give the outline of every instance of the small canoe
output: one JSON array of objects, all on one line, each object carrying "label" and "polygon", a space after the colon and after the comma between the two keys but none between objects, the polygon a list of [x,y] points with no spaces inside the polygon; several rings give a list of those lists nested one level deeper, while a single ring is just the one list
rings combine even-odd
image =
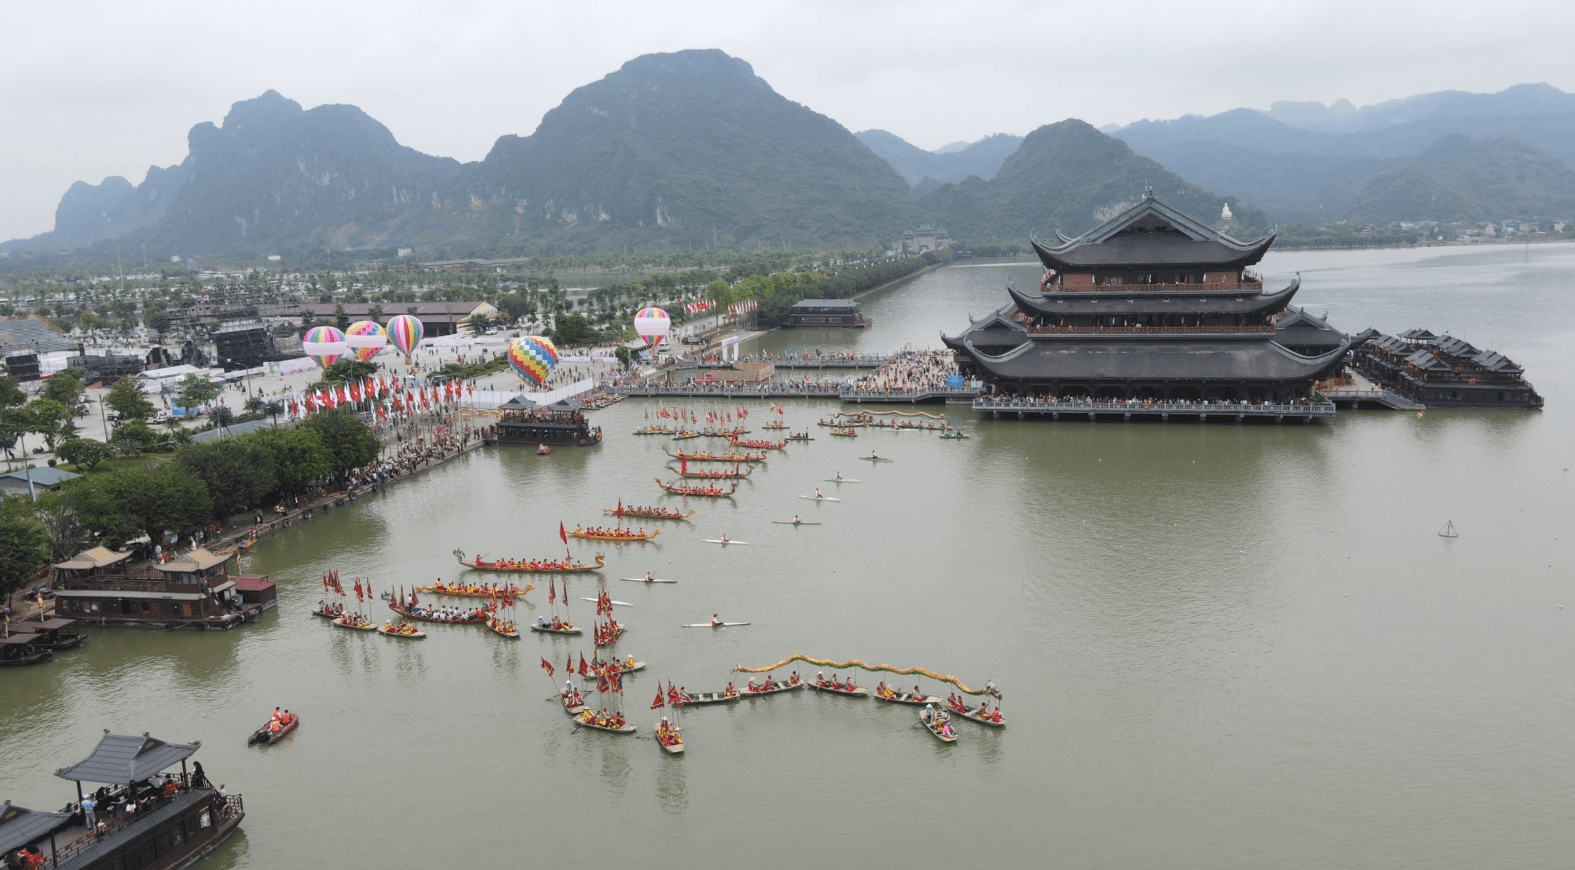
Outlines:
[{"label": "small canoe", "polygon": [[799,498],[803,499],[821,501],[840,502],[841,498],[809,495],[800,495]]},{"label": "small canoe", "polygon": [[865,461],[880,462],[893,462],[893,459],[871,456],[873,457],[857,457],[860,459]]},{"label": "small canoe", "polygon": [[541,633],[567,635],[579,635],[583,633],[581,628],[571,626],[563,627],[544,626],[536,624],[529,624],[530,630]]},{"label": "small canoe", "polygon": [[726,622],[714,624],[712,623],[694,624],[688,624],[682,625],[679,627],[700,628],[720,628],[727,627],[746,626],[752,624],[749,622]]},{"label": "small canoe", "polygon": [[738,541],[734,540],[710,539],[702,539],[702,542],[724,545],[748,545],[749,542]]},{"label": "small canoe", "polygon": [[648,579],[644,578],[618,578],[626,582],[653,583],[675,584],[679,581],[674,580],[653,578]]},{"label": "small canoe", "polygon": [[742,693],[735,690],[731,695],[720,692],[704,693],[689,696],[681,701],[681,706],[692,706],[730,703],[738,701],[742,698]]},{"label": "small canoe", "polygon": [[900,693],[887,697],[877,692],[872,695],[876,700],[891,703],[921,706],[929,704],[939,704],[943,701],[939,697],[923,695],[918,695],[911,693]]},{"label": "small canoe", "polygon": [[379,626],[364,617],[356,618],[357,615],[352,615],[333,620],[333,624],[338,627],[351,630],[364,631],[371,631],[376,630]]},{"label": "small canoe", "polygon": [[946,744],[954,744],[957,740],[956,732],[948,733],[949,717],[936,716],[929,719],[925,718],[923,711],[921,711],[919,717],[926,730],[939,741]]},{"label": "small canoe", "polygon": [[822,479],[827,482],[839,483],[859,483],[863,481],[857,479],[834,478]]},{"label": "small canoe", "polygon": [[821,522],[797,521],[771,521],[775,524],[783,524],[795,526],[808,525],[821,525]]},{"label": "small canoe", "polygon": [[517,628],[509,627],[492,622],[487,622],[486,627],[488,630],[503,637],[513,639],[519,639],[521,635]]},{"label": "small canoe", "polygon": [[850,697],[865,697],[870,694],[869,690],[862,687],[857,687],[851,691],[841,688],[834,687],[830,684],[818,684],[812,681],[807,681],[805,684],[808,688],[813,690]]},{"label": "small canoe", "polygon": [[405,639],[423,639],[427,637],[426,633],[418,629],[414,629],[409,633],[403,633],[396,630],[392,631],[388,630],[383,626],[377,626],[377,632],[387,637],[391,637]]},{"label": "small canoe", "polygon": [[326,618],[331,620],[335,620],[345,615],[342,611],[331,611],[321,608],[313,608],[311,612],[315,617]]},{"label": "small canoe", "polygon": [[758,688],[751,690],[746,687],[741,694],[745,697],[751,698],[798,690],[803,688],[806,683],[800,682],[795,684],[779,681],[773,681],[768,688]]},{"label": "small canoe", "polygon": [[638,727],[626,721],[622,726],[616,727],[600,725],[586,719],[582,712],[576,719],[576,724],[581,727],[593,730],[618,734],[631,734],[636,733]]},{"label": "small canoe", "polygon": [[566,713],[572,717],[578,718],[587,708],[581,703],[573,703],[568,696],[560,691],[560,704]]},{"label": "small canoe", "polygon": [[672,743],[664,742],[659,736],[657,739],[658,744],[665,753],[672,755],[684,755],[685,747],[681,736],[675,736]]},{"label": "small canoe", "polygon": [[991,719],[980,716],[977,711],[959,710],[957,708],[948,706],[946,709],[954,716],[960,716],[985,726],[999,728],[1003,728],[1007,725],[1004,716],[1001,721],[997,722]]},{"label": "small canoe", "polygon": [[293,718],[289,724],[283,725],[277,734],[271,732],[269,728],[271,721],[255,731],[248,738],[248,745],[276,743],[297,728],[300,722],[300,716],[292,714]]},{"label": "small canoe", "polygon": [[632,667],[626,666],[626,663],[619,663],[619,673],[626,674],[637,672],[645,669],[646,663],[637,661]]},{"label": "small canoe", "polygon": [[[614,600],[611,603],[615,605],[633,607],[630,603]],[[595,602],[599,599],[588,597],[582,597],[580,600],[592,602]]]}]

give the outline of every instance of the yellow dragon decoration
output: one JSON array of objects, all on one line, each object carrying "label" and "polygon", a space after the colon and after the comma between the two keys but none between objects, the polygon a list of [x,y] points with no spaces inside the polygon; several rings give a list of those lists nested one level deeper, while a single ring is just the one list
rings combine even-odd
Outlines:
[{"label": "yellow dragon decoration", "polygon": [[815,659],[802,655],[795,655],[769,666],[757,668],[750,668],[739,665],[734,668],[735,672],[748,673],[764,673],[779,669],[795,661],[799,661],[819,667],[827,667],[835,669],[857,668],[872,672],[887,672],[899,675],[919,674],[941,682],[952,684],[965,694],[972,695],[989,695],[999,700],[1001,695],[992,682],[988,681],[982,689],[971,689],[951,675],[938,674],[927,669],[918,667],[903,669],[895,668],[887,664],[870,665],[856,659],[840,663],[824,659]]}]

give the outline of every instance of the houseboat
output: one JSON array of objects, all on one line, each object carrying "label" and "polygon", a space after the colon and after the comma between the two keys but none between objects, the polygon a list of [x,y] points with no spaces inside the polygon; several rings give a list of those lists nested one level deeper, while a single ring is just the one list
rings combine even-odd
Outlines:
[{"label": "houseboat", "polygon": [[227,628],[255,619],[277,597],[272,584],[262,577],[231,577],[226,568],[228,558],[199,548],[152,566],[128,566],[131,553],[117,553],[98,546],[54,566],[57,616],[88,624],[160,627]]},{"label": "houseboat", "polygon": [[598,446],[601,442],[602,434],[599,427],[590,426],[580,403],[569,397],[551,405],[539,406],[524,396],[517,396],[499,407],[499,417],[497,422],[483,430],[483,442],[490,445],[558,446]]}]

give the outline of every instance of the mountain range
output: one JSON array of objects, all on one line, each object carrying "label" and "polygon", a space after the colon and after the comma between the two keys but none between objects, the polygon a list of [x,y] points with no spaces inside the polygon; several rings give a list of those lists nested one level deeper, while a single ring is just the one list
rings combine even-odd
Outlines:
[{"label": "mountain range", "polygon": [[1348,103],[1277,103],[1268,111],[1240,109],[1207,118],[1143,121],[1105,133],[1074,119],[1048,124],[1020,138],[1005,133],[928,152],[879,129],[853,134],[835,121],[778,95],[746,62],[712,49],[643,56],[566,96],[528,136],[503,135],[483,160],[464,164],[402,146],[387,128],[352,105],[324,105],[309,110],[273,91],[235,104],[220,124],[200,123],[188,133],[188,156],[176,166],[151,168],[140,186],[118,177],[73,185],[61,199],[53,232],[0,246],[23,254],[145,244],[149,253],[195,255],[415,247],[423,257],[589,252],[626,247],[882,246],[922,223],[940,226],[964,241],[1004,241],[1082,232],[1150,186],[1160,199],[1209,221],[1228,203],[1243,236],[1266,230],[1271,220],[1482,219],[1540,214],[1568,217],[1575,198],[1575,97],[1545,85],[1518,86],[1498,94],[1437,93],[1357,109]]}]

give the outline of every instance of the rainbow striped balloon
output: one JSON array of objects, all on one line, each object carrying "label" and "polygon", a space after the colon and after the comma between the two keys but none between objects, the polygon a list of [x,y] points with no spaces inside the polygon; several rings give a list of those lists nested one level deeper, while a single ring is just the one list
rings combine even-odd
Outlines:
[{"label": "rainbow striped balloon", "polygon": [[670,330],[671,322],[669,315],[662,308],[652,307],[642,308],[635,316],[634,325],[638,334],[645,340],[649,347],[653,348],[667,336]]},{"label": "rainbow striped balloon", "polygon": [[387,333],[382,326],[373,321],[364,320],[351,323],[345,331],[345,342],[349,348],[353,349],[357,358],[364,362],[369,361],[379,353],[388,343]]},{"label": "rainbow striped balloon", "polygon": [[408,314],[392,317],[387,325],[387,333],[392,344],[405,355],[408,361],[423,338],[423,326],[419,318]]},{"label": "rainbow striped balloon", "polygon": [[558,362],[558,353],[552,341],[542,336],[528,336],[515,339],[508,347],[508,362],[515,373],[523,380],[537,387],[541,387],[545,385],[549,375]]},{"label": "rainbow striped balloon", "polygon": [[345,334],[333,326],[319,326],[308,330],[303,337],[303,352],[317,362],[324,369],[330,366],[349,349],[345,342]]}]

